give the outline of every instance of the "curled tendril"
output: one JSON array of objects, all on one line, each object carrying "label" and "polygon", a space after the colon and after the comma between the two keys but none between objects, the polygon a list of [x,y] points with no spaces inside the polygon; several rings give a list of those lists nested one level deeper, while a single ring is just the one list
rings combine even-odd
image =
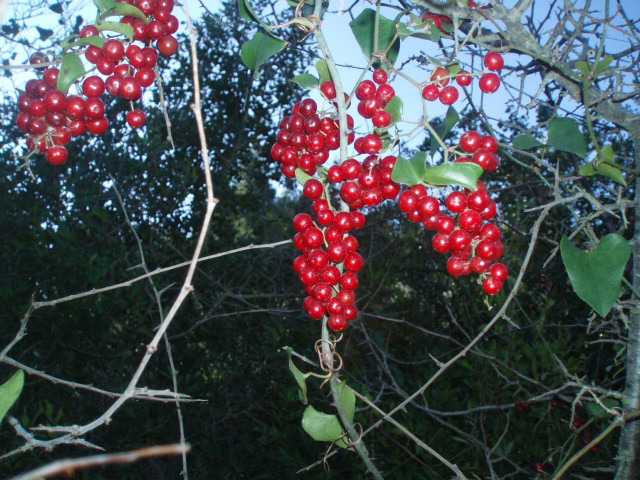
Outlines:
[{"label": "curled tendril", "polygon": [[[336,351],[336,344],[342,339],[342,335],[337,339],[332,335],[327,339],[320,339],[315,342],[314,349],[318,356],[320,367],[323,371],[330,374],[328,378],[323,382],[320,388],[329,381],[331,377],[343,369],[343,359]],[[330,357],[325,356],[324,349],[325,344],[328,348],[330,353]]]}]

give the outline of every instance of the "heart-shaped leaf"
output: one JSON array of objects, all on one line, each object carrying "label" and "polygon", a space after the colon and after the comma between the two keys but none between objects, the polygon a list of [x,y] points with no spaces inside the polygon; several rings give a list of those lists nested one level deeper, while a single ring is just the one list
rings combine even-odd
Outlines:
[{"label": "heart-shaped leaf", "polygon": [[241,57],[244,64],[251,70],[255,72],[267,61],[286,47],[288,43],[258,30],[251,40],[244,42],[241,49]]},{"label": "heart-shaped leaf", "polygon": [[379,53],[387,51],[387,58],[391,64],[395,63],[400,49],[400,39],[396,35],[396,22],[393,21],[381,15],[378,18],[378,33],[377,52],[374,52],[375,45],[374,36],[376,18],[377,12],[372,9],[366,9],[361,12],[359,16],[350,23],[352,31],[367,61],[369,61],[373,53]]},{"label": "heart-shaped leaf", "polygon": [[18,398],[23,388],[24,382],[24,374],[23,370],[18,370],[10,379],[0,386],[0,421],[2,421],[7,413]]},{"label": "heart-shaped leaf", "polygon": [[134,41],[134,31],[132,25],[116,22],[103,22],[95,26],[100,31],[113,31],[119,33],[128,37],[129,41]]},{"label": "heart-shaped leaf", "polygon": [[609,234],[601,240],[597,249],[591,252],[586,252],[579,249],[565,236],[561,240],[561,254],[572,286],[577,295],[603,317],[607,315],[615,303],[620,293],[622,279],[626,265],[631,254],[631,248],[628,241],[619,234]]},{"label": "heart-shaped leaf", "polygon": [[112,0],[93,0],[94,3],[100,11],[100,16],[97,24],[101,23],[100,20],[112,16],[128,16],[136,18],[145,22],[145,23],[149,23],[150,19],[138,8],[132,5],[126,3],[122,3]]},{"label": "heart-shaped leaf", "polygon": [[391,116],[391,125],[392,125],[398,122],[402,119],[403,105],[401,98],[398,96],[394,96],[391,100],[386,106],[385,109]]},{"label": "heart-shaped leaf", "polygon": [[578,156],[585,159],[587,144],[578,126],[578,122],[570,118],[555,118],[549,122],[548,133],[548,145],[557,149],[578,155]]},{"label": "heart-shaped leaf", "polygon": [[326,60],[322,59],[316,62],[315,66],[319,76],[319,83],[321,84],[327,81],[331,81],[332,79]]},{"label": "heart-shaped leaf", "polygon": [[[343,448],[350,448],[347,442],[348,439],[345,434],[341,423],[337,415],[333,415],[320,412],[310,405],[305,410],[302,421],[302,427],[314,440],[319,441],[335,442],[339,446]],[[338,392],[350,422],[353,422],[355,410],[355,394],[348,388],[344,382],[338,386]]]}]

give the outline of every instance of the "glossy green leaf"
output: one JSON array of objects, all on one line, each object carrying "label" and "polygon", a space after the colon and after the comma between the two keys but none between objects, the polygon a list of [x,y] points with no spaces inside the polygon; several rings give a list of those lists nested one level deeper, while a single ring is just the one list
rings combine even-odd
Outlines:
[{"label": "glossy green leaf", "polygon": [[387,58],[391,64],[394,64],[398,56],[400,45],[400,39],[396,37],[396,26],[395,22],[380,15],[379,17],[378,36],[378,51],[374,52],[374,32],[376,17],[376,11],[372,9],[365,9],[350,24],[353,33],[367,61],[371,59],[373,53],[382,53],[388,50]]},{"label": "glossy green leaf", "polygon": [[401,157],[398,157],[392,173],[392,180],[398,183],[412,186],[421,183],[426,173],[427,168],[426,163],[427,154],[422,151],[418,151],[411,159],[407,160]]},{"label": "glossy green leaf", "polygon": [[579,128],[576,120],[569,118],[555,118],[549,122],[548,133],[548,145],[560,150],[575,154],[584,159],[586,155],[587,144],[582,133]]},{"label": "glossy green leaf", "polygon": [[456,185],[464,187],[472,190],[476,190],[478,181],[483,172],[483,168],[474,163],[468,162],[455,162],[431,167],[427,167],[423,180],[432,185],[441,186]]},{"label": "glossy green leaf", "polygon": [[79,56],[74,53],[68,53],[63,56],[57,83],[57,89],[66,94],[69,88],[75,81],[86,73],[83,63]]},{"label": "glossy green leaf", "polygon": [[622,277],[627,263],[631,254],[631,248],[628,241],[619,234],[609,234],[600,241],[598,248],[590,252],[583,251],[578,248],[565,236],[561,240],[561,253],[572,287],[577,295],[603,317],[607,315],[617,300],[620,293]]},{"label": "glossy green leaf", "polygon": [[392,125],[398,122],[402,119],[403,107],[402,99],[398,96],[394,96],[384,109],[391,115],[391,125]]},{"label": "glossy green leaf", "polygon": [[[134,6],[125,3],[121,3],[113,0],[93,0],[94,3],[100,11],[100,20],[111,16],[128,16],[136,18],[148,23],[149,19],[141,10]],[[101,23],[99,20],[97,24]]]},{"label": "glossy green leaf", "polygon": [[544,145],[531,135],[519,135],[513,139],[512,143],[515,148],[523,150],[526,150]]},{"label": "glossy green leaf", "polygon": [[[458,112],[453,106],[449,106],[446,114],[444,123],[438,125],[434,128],[440,138],[440,139],[444,140],[448,135],[455,125],[459,122],[460,118]],[[432,134],[431,138],[431,142],[430,146],[431,150],[432,157],[440,146],[436,136]]]},{"label": "glossy green leaf", "polygon": [[627,184],[624,178],[620,169],[614,166],[603,163],[599,165],[597,169],[594,166],[592,162],[588,162],[588,163],[580,167],[579,172],[581,175],[586,176],[601,175],[610,178],[616,182],[626,187]]},{"label": "glossy green leaf", "polygon": [[239,13],[242,18],[246,20],[255,22],[260,23],[260,20],[253,9],[251,4],[249,0],[238,0],[238,7]]},{"label": "glossy green leaf", "polygon": [[[127,37],[130,41],[134,41],[134,31],[132,26],[128,24],[124,24],[119,22],[103,22],[96,25],[97,29],[100,31],[111,31],[119,33]],[[92,37],[95,38],[102,38],[100,37]]]},{"label": "glossy green leaf", "polygon": [[18,370],[10,379],[0,386],[0,421],[2,421],[7,413],[19,397],[24,385],[24,370]]},{"label": "glossy green leaf", "polygon": [[309,74],[301,74],[292,78],[290,81],[297,84],[303,88],[307,89],[311,89],[315,88],[319,86],[319,79],[313,75]]},{"label": "glossy green leaf", "polygon": [[327,81],[331,81],[332,79],[331,74],[330,74],[326,60],[322,59],[316,62],[315,66],[319,76],[320,85],[321,84]]},{"label": "glossy green leaf", "polygon": [[307,394],[306,375],[301,372],[295,365],[292,360],[292,356],[293,350],[291,347],[286,347],[285,350],[289,358],[288,365],[289,365],[289,369],[293,375],[300,389],[301,400],[304,404],[308,404]]},{"label": "glossy green leaf", "polygon": [[285,48],[287,44],[286,42],[269,35],[259,30],[251,40],[244,42],[241,49],[241,57],[244,64],[252,71],[257,72],[260,67],[272,57]]},{"label": "glossy green leaf", "polygon": [[[314,440],[319,441],[334,442],[339,446],[343,448],[349,448],[347,441],[348,439],[345,434],[341,423],[337,415],[333,415],[320,412],[310,405],[305,410],[302,421],[302,427]],[[346,383],[342,382],[338,387],[338,392],[350,422],[353,422],[355,410],[355,396],[352,391],[347,388]]]}]

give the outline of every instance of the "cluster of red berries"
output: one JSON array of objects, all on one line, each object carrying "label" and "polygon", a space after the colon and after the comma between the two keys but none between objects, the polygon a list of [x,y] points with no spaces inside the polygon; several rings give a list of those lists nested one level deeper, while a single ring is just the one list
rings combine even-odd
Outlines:
[{"label": "cluster of red berries", "polygon": [[304,254],[294,259],[294,269],[298,274],[307,294],[303,307],[311,319],[319,320],[328,315],[328,327],[337,332],[344,331],[350,321],[356,318],[358,312],[355,304],[356,296],[355,291],[359,284],[358,273],[363,267],[363,257],[357,252],[359,241],[349,233],[354,230],[361,229],[367,220],[362,212],[333,212],[326,199],[318,198],[313,203],[312,209],[316,216],[316,224],[309,214],[301,213],[294,217],[293,224],[297,234],[293,237],[294,245]]},{"label": "cluster of red berries", "polygon": [[349,159],[340,165],[333,165],[328,171],[328,179],[331,183],[340,184],[340,196],[353,209],[359,209],[365,206],[373,207],[388,199],[395,199],[401,191],[400,185],[392,180],[392,173],[397,160],[396,156],[388,156],[383,159],[376,155],[370,155],[361,163],[355,159]]},{"label": "cluster of red berries", "polygon": [[[477,164],[486,172],[494,172],[499,166],[499,159],[496,154],[499,147],[497,140],[492,135],[483,136],[475,130],[470,130],[460,137],[459,146],[463,153],[456,160],[456,162],[471,162]],[[464,155],[469,154],[470,156]]]},{"label": "cluster of red berries", "polygon": [[[459,91],[455,86],[450,84],[450,80],[454,79],[459,86],[463,87],[467,87],[472,84],[473,79],[472,75],[466,70],[461,70],[454,74],[444,67],[438,67],[431,76],[429,82],[422,88],[422,95],[425,100],[430,101],[440,100],[443,105],[452,105],[459,99]],[[504,67],[504,60],[501,54],[497,52],[489,52],[484,58],[484,65],[489,71],[484,73],[480,76],[478,84],[481,91],[488,94],[494,93],[499,89],[501,82],[498,72]]]},{"label": "cluster of red berries", "polygon": [[[329,158],[329,151],[338,149],[340,145],[340,136],[339,121],[329,116],[319,116],[317,103],[308,97],[293,107],[291,116],[286,117],[281,121],[276,141],[271,150],[272,158],[281,163],[281,170],[284,175],[290,178],[295,177],[295,171],[297,167],[308,175],[315,175],[317,167],[323,165]],[[352,129],[354,125],[353,118],[347,115],[348,128]],[[350,132],[348,142],[353,143],[355,135]]]},{"label": "cluster of red berries", "polygon": [[496,204],[490,198],[483,184],[479,182],[476,192],[464,191],[454,191],[446,197],[445,206],[452,215],[457,215],[456,219],[441,212],[441,204],[437,198],[428,194],[427,189],[422,185],[414,185],[400,195],[399,208],[413,222],[421,222],[427,229],[437,231],[432,240],[432,247],[439,253],[451,255],[447,263],[447,270],[451,276],[461,276],[473,273],[483,275],[482,289],[489,295],[494,295],[501,291],[504,282],[508,276],[508,269],[503,263],[494,263],[501,258],[504,252],[504,247],[501,241],[501,229],[494,224],[486,222],[496,216]]},{"label": "cluster of red berries", "polygon": [[[53,164],[63,164],[68,158],[66,146],[72,138],[88,132],[97,135],[104,134],[109,124],[105,114],[105,104],[101,98],[105,91],[115,97],[121,97],[132,102],[142,98],[143,88],[153,85],[156,75],[154,69],[158,59],[158,52],[166,56],[175,55],[179,43],[173,35],[179,27],[179,21],[171,13],[175,5],[173,0],[117,0],[138,8],[147,17],[147,22],[126,15],[120,22],[131,25],[134,31],[134,41],[142,42],[142,46],[130,42],[126,47],[122,40],[115,38],[104,40],[100,35],[99,25],[86,25],[80,33],[80,38],[94,38],[102,47],[91,44],[82,52],[89,63],[94,65],[99,75],[86,75],[79,87],[78,95],[68,94],[58,89],[58,78],[61,71],[56,67],[37,67],[36,71],[44,71],[42,78],[28,80],[24,92],[19,95],[16,124],[27,135],[27,146],[30,151],[45,154],[48,161]],[[143,127],[146,121],[146,114],[140,109],[134,109],[132,103],[132,110],[127,113],[127,122],[134,128]],[[50,63],[50,59],[39,51],[30,58],[31,65]],[[150,45],[155,41],[155,49]]]}]

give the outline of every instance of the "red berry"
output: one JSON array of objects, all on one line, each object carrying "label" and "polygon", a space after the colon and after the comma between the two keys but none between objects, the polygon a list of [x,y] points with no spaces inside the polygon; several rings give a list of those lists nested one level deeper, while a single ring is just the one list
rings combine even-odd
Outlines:
[{"label": "red berry", "polygon": [[467,71],[461,69],[456,77],[456,80],[459,85],[463,87],[465,87],[469,86],[472,82],[472,78]]},{"label": "red berry", "polygon": [[134,110],[127,113],[127,121],[129,125],[133,128],[140,128],[145,125],[146,121],[146,114],[141,110]]},{"label": "red berry", "polygon": [[48,162],[54,165],[60,165],[65,163],[68,158],[68,153],[67,149],[63,146],[55,146],[50,148],[46,152],[46,157]]},{"label": "red berry", "polygon": [[361,212],[356,211],[351,213],[351,217],[354,229],[361,229],[365,226],[366,222],[366,218],[364,214]]},{"label": "red berry", "polygon": [[447,209],[453,213],[460,213],[464,211],[467,207],[467,196],[463,192],[455,191],[449,194],[445,202]]},{"label": "red berry", "polygon": [[364,262],[362,256],[356,252],[352,252],[347,255],[344,262],[345,271],[357,273],[362,269]]},{"label": "red berry", "polygon": [[303,192],[306,198],[310,200],[315,200],[321,197],[324,192],[324,188],[321,182],[317,179],[308,179],[303,188]]},{"label": "red berry", "polygon": [[503,286],[503,282],[493,277],[487,277],[483,282],[482,287],[485,292],[489,295],[495,295],[501,291]]},{"label": "red berry", "polygon": [[384,128],[390,125],[392,119],[390,113],[385,110],[379,110],[372,116],[372,121],[373,125],[377,128]]},{"label": "red berry", "polygon": [[159,52],[165,56],[170,56],[174,55],[177,51],[179,46],[177,39],[171,35],[166,35],[157,41],[156,47]]},{"label": "red berry", "polygon": [[331,81],[327,81],[323,83],[322,83],[320,87],[320,89],[322,93],[327,99],[332,100],[336,98],[336,89],[334,83]]},{"label": "red berry", "polygon": [[479,86],[482,92],[489,94],[494,93],[499,89],[500,85],[500,78],[497,74],[490,72],[491,73],[486,73],[480,78],[479,82]]},{"label": "red berry", "polygon": [[438,86],[434,84],[432,84],[424,87],[422,94],[423,98],[428,101],[434,101],[439,98],[440,92],[440,90]]},{"label": "red berry", "polygon": [[99,31],[95,25],[88,25],[84,27],[83,27],[81,31],[80,32],[80,38],[85,38],[99,35]]},{"label": "red berry", "polygon": [[139,99],[142,95],[142,88],[139,81],[134,77],[126,77],[122,79],[120,84],[120,88],[118,89],[119,95],[128,100],[134,101]]},{"label": "red berry", "polygon": [[105,106],[102,100],[98,98],[94,98],[90,97],[85,101],[84,108],[84,115],[87,119],[91,120],[95,120],[104,117],[105,113]]},{"label": "red berry", "polygon": [[103,117],[99,119],[91,120],[86,121],[86,129],[91,133],[96,135],[100,135],[106,132],[108,127],[108,123],[107,118]]},{"label": "red berry", "polygon": [[500,71],[504,66],[504,59],[502,55],[497,52],[488,52],[484,59],[484,66],[488,69],[492,71]]},{"label": "red berry", "polygon": [[382,84],[387,83],[388,79],[388,75],[387,72],[381,69],[377,69],[373,74],[373,81],[378,84]]},{"label": "red berry", "polygon": [[462,135],[459,142],[460,147],[464,152],[471,153],[475,152],[479,148],[483,138],[476,130],[471,130]]},{"label": "red berry", "polygon": [[444,105],[452,105],[457,101],[459,97],[459,93],[455,86],[447,86],[441,90],[439,96],[440,102]]},{"label": "red berry", "polygon": [[114,39],[108,39],[105,43],[102,49],[104,57],[116,63],[123,59],[125,52],[125,48],[123,44],[120,40]]},{"label": "red berry", "polygon": [[395,95],[395,91],[391,85],[385,84],[381,84],[377,89],[375,96],[378,101],[384,106],[392,100]]},{"label": "red berry", "polygon": [[341,332],[346,329],[348,325],[348,321],[344,315],[333,315],[329,317],[327,324],[333,331],[337,332]]},{"label": "red berry", "polygon": [[358,86],[356,90],[356,96],[359,100],[363,100],[372,97],[376,94],[376,86],[372,81],[368,80],[363,80]]},{"label": "red berry", "polygon": [[504,264],[500,263],[494,263],[490,268],[490,276],[502,282],[506,281],[508,274],[508,268]]},{"label": "red berry", "polygon": [[94,75],[86,78],[82,85],[82,90],[85,96],[90,97],[99,97],[104,94],[105,88],[104,82],[101,77]]},{"label": "red berry", "polygon": [[438,67],[433,73],[430,79],[431,82],[441,88],[446,86],[449,82],[450,73],[447,69],[443,67]]}]

